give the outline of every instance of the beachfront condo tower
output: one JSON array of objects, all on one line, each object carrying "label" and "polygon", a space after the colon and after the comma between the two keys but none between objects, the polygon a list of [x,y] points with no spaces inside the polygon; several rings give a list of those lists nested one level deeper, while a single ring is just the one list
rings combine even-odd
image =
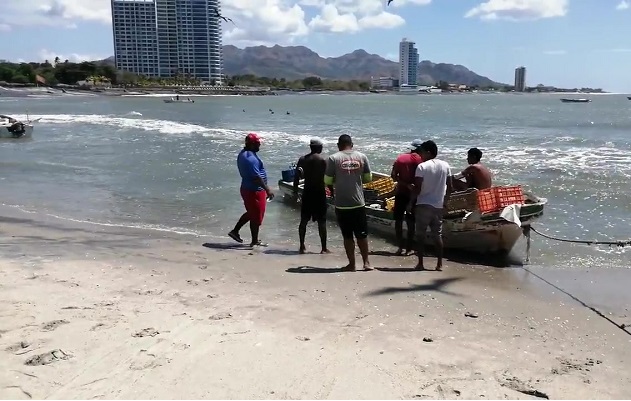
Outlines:
[{"label": "beachfront condo tower", "polygon": [[399,66],[400,70],[399,79],[399,85],[417,85],[418,72],[419,56],[418,51],[415,46],[415,42],[410,41],[406,38],[403,38],[399,46]]},{"label": "beachfront condo tower", "polygon": [[221,84],[223,63],[222,50],[221,22],[217,14],[221,12],[219,0],[111,0],[113,33],[116,65],[118,69],[153,78],[170,78],[178,75],[198,79],[204,82]]},{"label": "beachfront condo tower", "polygon": [[514,85],[516,93],[517,92],[524,92],[526,88],[526,68],[522,66],[515,69],[515,81]]}]

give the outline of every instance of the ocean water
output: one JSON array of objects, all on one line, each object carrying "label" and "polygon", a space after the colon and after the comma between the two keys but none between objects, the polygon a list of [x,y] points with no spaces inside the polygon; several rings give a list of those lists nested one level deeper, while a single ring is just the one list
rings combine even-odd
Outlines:
[{"label": "ocean water", "polygon": [[[620,95],[591,96],[592,104],[562,104],[558,95],[431,95],[427,96],[302,94],[271,97],[243,97],[237,96],[195,97],[195,104],[165,104],[157,97],[109,97],[89,96],[0,98],[0,114],[38,118],[33,140],[0,141],[0,204],[77,221],[109,225],[152,228],[179,233],[196,233],[211,241],[221,239],[244,210],[238,193],[239,181],[235,160],[247,132],[257,132],[265,139],[260,153],[274,187],[281,171],[307,151],[310,136],[324,138],[326,152],[333,152],[339,134],[352,134],[357,149],[367,154],[375,170],[388,173],[393,159],[415,138],[436,140],[440,154],[456,171],[466,166],[466,150],[474,145],[484,151],[483,161],[493,170],[497,184],[521,184],[528,190],[549,200],[544,217],[534,227],[548,234],[572,239],[627,239],[631,237],[631,101]],[[631,267],[631,254],[627,248],[575,245],[547,240],[533,233],[532,264],[554,268],[593,267]],[[271,202],[262,233],[264,240],[292,250],[296,245],[298,213],[279,202]],[[517,256],[524,256],[525,242],[520,242],[515,249]],[[340,237],[336,230],[331,230],[332,239]]]}]

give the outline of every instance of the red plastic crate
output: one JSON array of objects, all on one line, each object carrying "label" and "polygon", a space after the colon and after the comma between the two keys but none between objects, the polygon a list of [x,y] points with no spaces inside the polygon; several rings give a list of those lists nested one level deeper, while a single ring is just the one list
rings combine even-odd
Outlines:
[{"label": "red plastic crate", "polygon": [[494,191],[494,187],[490,189],[478,190],[477,193],[477,198],[478,208],[481,214],[482,213],[496,212],[499,208],[497,201],[496,191]]},{"label": "red plastic crate", "polygon": [[523,204],[525,200],[525,197],[521,186],[505,186],[501,187],[497,187],[491,188],[494,190],[496,199],[497,205],[500,209],[513,204]]}]

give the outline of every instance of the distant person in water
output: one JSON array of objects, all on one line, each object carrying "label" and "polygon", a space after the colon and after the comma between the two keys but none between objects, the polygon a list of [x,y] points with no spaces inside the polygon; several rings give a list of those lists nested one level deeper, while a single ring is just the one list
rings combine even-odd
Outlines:
[{"label": "distant person in water", "polygon": [[[460,173],[454,176],[454,189],[459,191],[474,188],[479,190],[491,188],[492,186],[492,174],[490,170],[481,163],[482,153],[478,148],[472,148],[468,150],[467,159],[469,166]],[[463,177],[465,181],[462,181]]]},{"label": "distant person in water", "polygon": [[245,145],[237,157],[237,163],[240,175],[242,179],[240,191],[246,211],[240,218],[233,229],[228,235],[234,240],[243,244],[243,240],[240,236],[239,231],[249,221],[252,238],[250,246],[261,246],[265,245],[259,240],[259,230],[264,218],[266,207],[266,201],[275,198],[273,193],[267,184],[267,175],[263,163],[257,154],[260,150],[261,142],[260,137],[253,133],[246,135]]},{"label": "distant person in water", "polygon": [[420,145],[420,154],[424,161],[418,165],[415,175],[415,183],[412,194],[416,197],[415,206],[413,197],[410,203],[409,210],[415,207],[418,263],[416,267],[417,270],[424,270],[423,262],[425,239],[428,226],[434,242],[437,259],[436,270],[441,271],[443,262],[443,249],[442,230],[444,205],[449,198],[452,188],[450,167],[447,162],[437,159],[438,147],[433,141],[427,141]]},{"label": "distant person in water", "polygon": [[301,220],[299,226],[299,234],[300,246],[299,251],[302,255],[306,251],[305,240],[307,225],[310,220],[317,222],[319,234],[321,242],[321,254],[330,253],[327,247],[327,238],[326,217],[328,205],[327,206],[326,189],[324,179],[326,167],[326,161],[321,155],[323,148],[323,142],[319,139],[315,138],[310,140],[310,153],[301,157],[298,161],[293,186],[295,195],[297,194],[300,179],[304,179],[302,196],[301,197]]},{"label": "distant person in water", "polygon": [[340,136],[338,140],[338,147],[339,151],[328,158],[324,180],[325,184],[334,187],[334,198],[335,210],[339,227],[340,227],[349,264],[341,270],[346,271],[356,271],[355,250],[355,237],[362,257],[364,270],[372,270],[369,262],[368,235],[367,219],[363,189],[363,184],[372,181],[372,175],[368,159],[364,154],[354,150],[351,137],[345,134]]},{"label": "distant person in water", "polygon": [[[398,156],[393,165],[391,173],[391,177],[396,184],[394,206],[393,212],[395,223],[395,230],[398,246],[397,255],[403,255],[405,250],[405,256],[412,254],[415,234],[415,221],[414,208],[412,208],[410,213],[407,212],[408,206],[412,198],[412,190],[414,186],[416,168],[423,160],[419,153],[422,140],[414,140],[411,144],[411,151]],[[403,239],[403,222],[405,218],[407,229],[407,239]]]}]

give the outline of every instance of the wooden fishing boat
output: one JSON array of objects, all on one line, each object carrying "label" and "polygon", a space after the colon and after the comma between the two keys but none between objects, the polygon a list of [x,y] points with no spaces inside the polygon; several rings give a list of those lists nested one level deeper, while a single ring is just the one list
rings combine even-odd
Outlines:
[{"label": "wooden fishing boat", "polygon": [[587,103],[591,102],[591,99],[581,98],[563,98],[562,97],[561,102],[568,103]]},{"label": "wooden fishing boat", "polygon": [[[448,203],[443,225],[443,238],[445,248],[453,250],[483,254],[495,254],[508,255],[526,228],[543,215],[545,205],[547,200],[521,190],[519,186],[497,187],[484,191],[471,190],[453,193]],[[392,208],[394,203],[394,183],[390,177],[384,174],[373,173],[373,182],[365,185],[365,193],[367,201],[366,210],[370,233],[387,238],[394,238],[395,234]],[[279,182],[279,188],[285,202],[298,205],[303,187],[301,180],[297,196],[294,195],[293,182],[288,179],[290,174],[283,174],[283,178]],[[333,198],[329,197],[329,215],[334,218]]]}]

